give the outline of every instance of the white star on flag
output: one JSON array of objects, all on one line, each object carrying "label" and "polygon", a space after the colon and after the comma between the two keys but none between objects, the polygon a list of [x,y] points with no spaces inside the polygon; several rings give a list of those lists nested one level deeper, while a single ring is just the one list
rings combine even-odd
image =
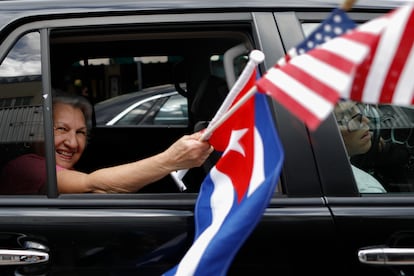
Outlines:
[{"label": "white star on flag", "polygon": [[245,152],[242,146],[239,141],[245,134],[248,130],[249,129],[241,129],[239,130],[233,130],[231,134],[229,143],[229,147],[224,151],[223,156],[227,154],[228,152],[232,150],[238,152],[242,155],[245,156]]}]

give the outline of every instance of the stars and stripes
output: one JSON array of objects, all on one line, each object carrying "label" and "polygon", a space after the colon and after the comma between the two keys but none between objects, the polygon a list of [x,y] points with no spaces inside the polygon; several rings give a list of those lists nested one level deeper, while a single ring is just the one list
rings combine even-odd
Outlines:
[{"label": "stars and stripes", "polygon": [[413,10],[412,5],[407,5],[388,14],[368,22],[344,34],[326,42],[301,55],[296,56],[290,59],[285,63],[279,63],[270,69],[256,84],[259,90],[272,96],[300,119],[305,122],[310,129],[315,129],[331,112],[337,101],[340,97],[368,103],[380,103],[411,104],[414,84],[413,78],[409,77],[414,67],[413,59]]},{"label": "stars and stripes", "polygon": [[370,47],[370,52],[364,60],[362,64],[357,69],[350,92],[344,94],[341,96],[357,101],[368,103],[390,103],[398,105],[413,105],[414,81],[413,75],[414,69],[414,16],[413,5],[406,5],[384,16],[358,28],[360,32],[369,33],[372,37],[371,41],[368,41],[367,46]]},{"label": "stars and stripes", "polygon": [[289,50],[287,54],[278,61],[277,66],[282,66],[292,58],[305,53],[321,44],[322,44],[336,37],[344,34],[350,30],[355,28],[356,26],[355,22],[348,17],[344,10],[339,8],[333,10],[327,18],[303,41],[293,48]]},{"label": "stars and stripes", "polygon": [[349,84],[348,74],[350,69],[346,57],[341,57],[344,55],[352,56],[352,53],[346,49],[347,45],[346,41],[337,42],[332,40],[333,38],[346,33],[355,27],[355,23],[350,19],[342,9],[335,9],[326,20],[325,20],[302,42],[294,48],[290,50],[286,56],[279,60],[277,64],[269,70],[256,84],[259,90],[268,93],[300,119],[304,121],[311,129],[315,129],[319,124],[332,110],[332,105],[336,102],[339,97],[337,91],[346,89]]}]

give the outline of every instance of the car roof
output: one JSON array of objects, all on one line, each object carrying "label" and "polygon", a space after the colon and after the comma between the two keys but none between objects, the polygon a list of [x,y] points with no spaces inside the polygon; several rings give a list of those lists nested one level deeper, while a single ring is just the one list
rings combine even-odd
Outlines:
[{"label": "car roof", "polygon": [[[308,8],[317,7],[334,7],[340,5],[342,1],[334,0],[244,0],[211,0],[207,1],[195,0],[119,0],[115,1],[111,0],[74,0],[70,1],[64,0],[4,0],[0,2],[0,6],[18,11],[55,10],[86,9],[98,8],[110,10],[150,9],[160,9],[203,8],[220,8],[243,7],[249,8],[290,7],[304,7]],[[406,3],[413,2],[406,0],[361,0],[355,1],[354,6],[358,8],[365,7],[394,7]]]},{"label": "car roof", "polygon": [[[140,11],[175,10],[185,10],[192,9],[196,10],[211,9],[222,11],[226,9],[249,10],[256,10],[274,8],[281,9],[304,8],[308,9],[315,8],[334,8],[340,5],[337,0],[281,0],[211,0],[207,1],[195,0],[95,0],[8,0],[6,1],[0,1],[0,30],[9,23],[15,20],[30,16],[73,14],[79,14],[84,12],[93,13],[111,12],[115,11],[119,12],[136,10]],[[354,9],[372,9],[378,8],[388,9],[396,7],[412,1],[404,0],[359,0],[354,5]]]}]

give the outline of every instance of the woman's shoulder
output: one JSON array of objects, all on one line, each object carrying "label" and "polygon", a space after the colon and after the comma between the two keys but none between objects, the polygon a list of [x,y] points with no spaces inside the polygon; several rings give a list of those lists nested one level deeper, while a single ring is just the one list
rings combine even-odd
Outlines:
[{"label": "woman's shoulder", "polygon": [[45,157],[42,156],[37,154],[31,153],[27,153],[29,154],[24,154],[19,156],[11,161],[11,162],[15,161],[14,162],[29,161],[45,161]]},{"label": "woman's shoulder", "polygon": [[3,168],[0,174],[2,185],[0,189],[0,194],[39,194],[46,182],[46,163],[44,157],[36,154],[23,154],[8,162]]}]

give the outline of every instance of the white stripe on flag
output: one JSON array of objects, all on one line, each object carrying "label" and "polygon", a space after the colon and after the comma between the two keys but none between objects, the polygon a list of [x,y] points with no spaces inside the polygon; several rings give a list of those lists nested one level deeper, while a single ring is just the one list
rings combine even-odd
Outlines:
[{"label": "white stripe on flag", "polygon": [[398,46],[401,40],[402,32],[406,29],[401,27],[406,25],[406,22],[411,10],[407,6],[396,11],[392,16],[392,20],[389,20],[387,28],[384,31],[380,39],[377,50],[368,75],[362,95],[362,101],[368,103],[379,103],[380,94],[390,67],[398,49]]},{"label": "white stripe on flag", "polygon": [[195,241],[192,246],[187,252],[177,267],[176,276],[181,276],[194,275],[196,269],[205,252],[206,249],[211,241],[222,226],[232,207],[235,198],[233,185],[231,179],[226,175],[217,170],[215,166],[210,170],[210,175],[214,184],[214,190],[211,196],[211,205],[212,217],[211,223]]},{"label": "white stripe on flag", "polygon": [[298,67],[302,70],[306,72],[314,78],[322,82],[326,85],[332,88],[337,91],[342,91],[349,86],[349,76],[345,73],[328,64],[325,63],[314,57],[305,54],[292,59],[290,63]]},{"label": "white stripe on flag", "polygon": [[265,77],[275,86],[280,88],[287,95],[293,99],[301,105],[306,108],[318,118],[322,120],[332,111],[333,104],[322,97],[314,91],[309,89],[304,85],[300,82],[286,74],[278,69],[273,67],[266,73]]},{"label": "white stripe on flag", "polygon": [[247,197],[250,197],[256,190],[260,185],[264,183],[265,178],[265,174],[264,169],[265,168],[264,161],[264,147],[262,138],[259,132],[255,126],[254,131],[254,158],[252,175],[249,183]]},{"label": "white stripe on flag", "polygon": [[368,46],[355,41],[353,41],[343,37],[338,37],[331,40],[326,43],[321,45],[320,47],[346,59],[354,63],[360,63],[361,61],[366,55],[369,50]]},{"label": "white stripe on flag", "polygon": [[392,102],[398,105],[410,105],[413,98],[414,86],[414,79],[413,75],[414,69],[414,47],[412,46],[407,61],[406,59],[405,65],[398,82],[395,90]]},{"label": "white stripe on flag", "polygon": [[389,17],[382,16],[382,17],[377,18],[367,22],[359,26],[354,30],[372,34],[375,35],[379,35],[387,25],[389,22]]}]

